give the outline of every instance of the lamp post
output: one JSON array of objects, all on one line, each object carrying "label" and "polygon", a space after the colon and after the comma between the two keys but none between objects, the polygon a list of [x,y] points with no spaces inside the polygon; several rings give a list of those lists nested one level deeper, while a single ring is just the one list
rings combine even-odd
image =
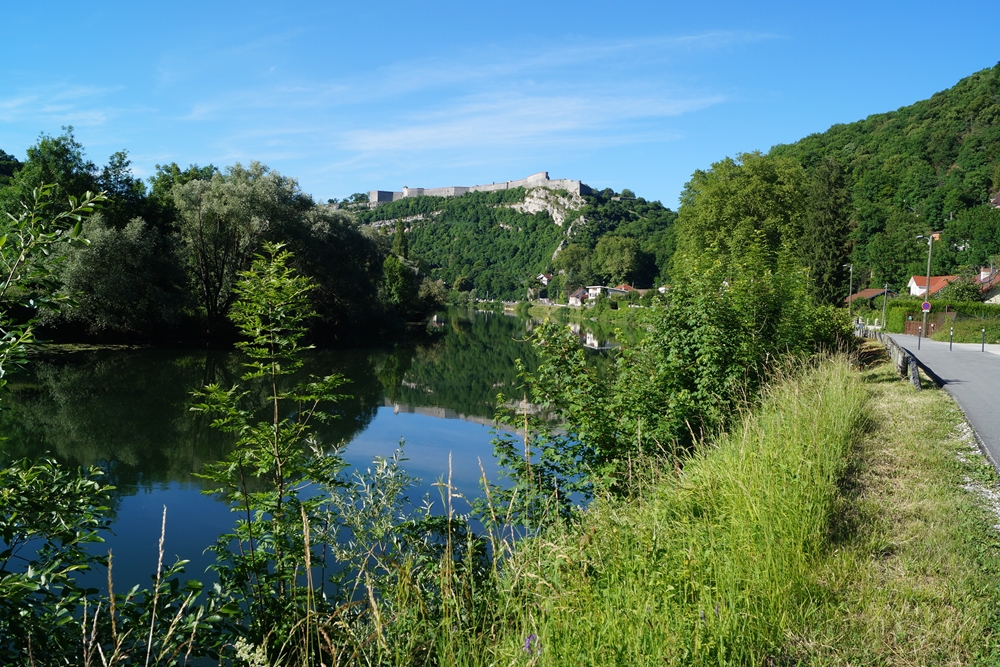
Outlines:
[{"label": "lamp post", "polygon": [[[932,254],[933,233],[925,237],[924,235],[918,235],[916,239],[926,239],[928,246],[928,251],[927,270],[924,297],[925,295],[925,301],[929,302],[930,294],[931,252]],[[923,326],[921,330],[923,337],[926,337],[927,327],[927,319],[928,311],[923,311]],[[919,346],[919,339],[918,341],[918,348]]]},{"label": "lamp post", "polygon": [[884,334],[886,331],[886,322],[885,320],[887,296],[888,292],[888,284],[886,283],[884,288],[883,299],[882,319],[881,324],[881,329]]},{"label": "lamp post", "polygon": [[843,267],[848,268],[850,273],[849,282],[849,294],[848,298],[849,314],[849,318],[851,318],[853,324],[852,311],[852,301],[851,297],[853,296],[853,263],[849,264],[844,264]]}]

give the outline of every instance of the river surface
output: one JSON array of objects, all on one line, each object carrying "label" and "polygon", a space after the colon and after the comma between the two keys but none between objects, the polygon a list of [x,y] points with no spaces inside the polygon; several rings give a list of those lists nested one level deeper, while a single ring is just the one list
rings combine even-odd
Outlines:
[{"label": "river surface", "polygon": [[[213,558],[203,551],[232,526],[235,518],[224,503],[202,492],[208,485],[195,475],[208,463],[225,458],[232,448],[231,436],[214,431],[205,416],[191,411],[192,392],[210,382],[232,387],[242,373],[240,356],[232,352],[176,350],[106,350],[66,354],[34,360],[27,372],[11,378],[0,414],[1,463],[23,457],[34,459],[46,455],[73,466],[100,466],[116,489],[112,505],[113,533],[99,549],[114,552],[116,591],[137,583],[146,585],[155,568],[163,507],[167,508],[165,563],[188,559],[187,576],[200,579]],[[340,373],[350,381],[341,389],[350,396],[331,409],[339,417],[316,431],[322,443],[346,445],[342,455],[351,466],[366,468],[375,456],[391,456],[403,439],[406,471],[422,480],[408,495],[415,504],[426,495],[440,504],[437,481],[448,477],[450,459],[452,484],[471,499],[479,493],[481,463],[491,481],[498,478],[491,442],[495,434],[492,420],[498,392],[511,393],[518,385],[514,361],[521,358],[531,370],[537,362],[524,338],[533,325],[530,320],[495,314],[453,311],[436,318],[436,336],[424,343],[359,349],[310,351],[304,373],[319,376]],[[608,334],[585,326],[580,332],[581,344],[606,348]],[[266,420],[266,390],[255,393]],[[595,364],[607,363],[607,356],[594,354]]]}]

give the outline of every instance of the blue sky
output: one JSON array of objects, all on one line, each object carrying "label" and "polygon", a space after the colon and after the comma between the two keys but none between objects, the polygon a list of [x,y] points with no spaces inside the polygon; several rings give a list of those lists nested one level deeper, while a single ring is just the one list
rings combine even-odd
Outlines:
[{"label": "blue sky", "polygon": [[0,59],[0,148],[21,157],[41,132],[55,134],[70,124],[92,160],[102,165],[114,150],[128,149],[137,175],[148,176],[158,163],[227,165],[256,159],[299,181],[303,189],[321,200],[367,190],[465,185],[519,178],[546,169],[553,178],[576,178],[598,188],[630,189],[672,207],[693,170],[735,153],[769,147],[922,99],[999,60],[995,3],[885,2],[796,3],[700,2],[575,2],[433,3],[203,2],[23,2],[3,9],[4,58]]}]

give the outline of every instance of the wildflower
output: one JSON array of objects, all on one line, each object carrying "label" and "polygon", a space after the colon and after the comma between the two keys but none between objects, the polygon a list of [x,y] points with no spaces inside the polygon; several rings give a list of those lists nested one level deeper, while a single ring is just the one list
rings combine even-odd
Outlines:
[{"label": "wildflower", "polygon": [[523,649],[523,651],[529,654],[533,653],[532,647],[533,643],[537,643],[537,636],[533,633],[526,637],[525,643]]},{"label": "wildflower", "polygon": [[701,621],[705,622],[705,613],[703,609],[700,613],[700,615]]}]

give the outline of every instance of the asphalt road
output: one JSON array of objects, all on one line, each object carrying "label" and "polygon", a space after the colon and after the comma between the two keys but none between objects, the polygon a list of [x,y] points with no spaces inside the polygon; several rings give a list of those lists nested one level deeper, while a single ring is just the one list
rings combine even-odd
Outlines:
[{"label": "asphalt road", "polygon": [[954,349],[949,351],[949,343],[925,339],[921,340],[919,351],[917,337],[912,335],[892,334],[892,338],[902,347],[906,349],[943,382],[944,388],[959,404],[973,428],[985,446],[995,466],[1000,470],[1000,345],[986,345],[986,352],[982,352],[980,344],[954,344]]}]

